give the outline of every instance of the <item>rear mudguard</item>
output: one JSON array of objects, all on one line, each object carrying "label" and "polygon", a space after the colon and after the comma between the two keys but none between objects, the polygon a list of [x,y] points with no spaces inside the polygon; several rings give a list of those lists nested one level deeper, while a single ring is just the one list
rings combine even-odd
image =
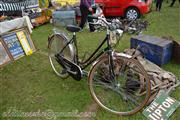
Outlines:
[{"label": "rear mudguard", "polygon": [[[60,37],[68,42],[69,40],[69,38],[65,35],[62,33],[57,33],[50,35],[48,38],[48,43],[47,48],[50,49],[51,44],[53,40],[52,38],[55,36],[59,36]],[[73,58],[74,60],[75,54],[75,48],[73,44],[69,44],[68,46],[70,50],[72,60]]]}]

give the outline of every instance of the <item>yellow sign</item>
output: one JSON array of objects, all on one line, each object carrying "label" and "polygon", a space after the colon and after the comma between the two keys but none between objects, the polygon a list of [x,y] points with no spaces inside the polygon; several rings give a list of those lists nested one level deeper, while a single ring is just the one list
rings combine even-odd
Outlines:
[{"label": "yellow sign", "polygon": [[33,53],[32,49],[31,49],[26,37],[23,31],[18,32],[16,33],[21,44],[23,49],[24,50],[26,55],[31,55]]},{"label": "yellow sign", "polygon": [[66,5],[67,4],[73,5],[79,3],[81,1],[79,0],[54,0],[52,1],[62,6]]},{"label": "yellow sign", "polygon": [[48,8],[49,4],[49,0],[39,0],[39,4],[40,8]]}]

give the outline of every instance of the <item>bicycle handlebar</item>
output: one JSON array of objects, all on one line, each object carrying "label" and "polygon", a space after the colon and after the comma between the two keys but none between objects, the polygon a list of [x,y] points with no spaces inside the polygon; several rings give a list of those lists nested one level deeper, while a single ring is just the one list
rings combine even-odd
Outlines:
[{"label": "bicycle handlebar", "polygon": [[[112,31],[119,29],[123,30],[125,32],[130,30],[131,32],[131,30],[136,31],[137,31],[137,28],[132,27],[128,26],[127,27],[123,26],[123,25],[120,21],[116,21],[112,22],[114,21],[108,22],[105,17],[100,17],[92,15],[87,16],[92,19],[100,20],[104,23],[106,24],[107,29],[111,30]],[[95,25],[96,25],[96,24],[97,23],[90,23]],[[98,25],[99,25],[101,24],[97,24]]]},{"label": "bicycle handlebar", "polygon": [[92,15],[87,16],[92,19],[101,20],[106,24],[109,29],[110,29],[110,24],[112,23],[107,22],[106,18],[102,17],[100,17]]},{"label": "bicycle handlebar", "polygon": [[[92,15],[87,16],[92,19],[100,20],[105,23],[107,28],[112,31],[119,29],[123,30],[124,32],[124,27],[123,27],[121,22],[111,22],[113,21],[109,22],[107,21],[105,17],[100,17]],[[92,24],[96,25],[97,24],[91,23]]]}]

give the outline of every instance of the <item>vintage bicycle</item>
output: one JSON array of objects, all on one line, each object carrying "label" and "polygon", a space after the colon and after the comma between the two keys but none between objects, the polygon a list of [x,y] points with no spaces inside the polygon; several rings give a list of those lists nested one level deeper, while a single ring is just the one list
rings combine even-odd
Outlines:
[{"label": "vintage bicycle", "polygon": [[[50,36],[48,40],[49,56],[49,60],[53,70],[59,76],[64,79],[70,76],[76,80],[82,80],[83,76],[87,76],[89,89],[92,97],[99,106],[112,113],[119,115],[131,115],[138,112],[145,106],[149,99],[151,92],[151,88],[150,81],[146,72],[141,64],[131,56],[123,53],[117,53],[113,48],[112,39],[117,35],[122,36],[123,32],[120,28],[121,28],[119,22],[108,22],[104,17],[88,16],[92,19],[100,20],[103,21],[106,26],[106,31],[107,31],[105,39],[99,45],[86,60],[81,61],[78,54],[78,48],[76,36],[76,32],[78,32],[81,30],[79,27],[72,25],[68,25],[66,29],[74,34],[70,40],[64,33],[59,32],[55,32],[54,34]],[[89,72],[85,71],[85,68],[91,65]],[[104,45],[106,43],[106,47],[102,50],[101,49]]]}]

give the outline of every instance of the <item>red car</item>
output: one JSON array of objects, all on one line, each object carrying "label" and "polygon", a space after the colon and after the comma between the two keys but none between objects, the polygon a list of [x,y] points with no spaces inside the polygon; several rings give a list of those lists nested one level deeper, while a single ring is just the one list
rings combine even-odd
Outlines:
[{"label": "red car", "polygon": [[152,0],[95,0],[95,3],[99,4],[103,6],[103,9],[104,15],[109,17],[122,16],[128,19],[133,20],[138,18],[142,15],[149,12],[150,11],[150,7],[152,2]]}]

